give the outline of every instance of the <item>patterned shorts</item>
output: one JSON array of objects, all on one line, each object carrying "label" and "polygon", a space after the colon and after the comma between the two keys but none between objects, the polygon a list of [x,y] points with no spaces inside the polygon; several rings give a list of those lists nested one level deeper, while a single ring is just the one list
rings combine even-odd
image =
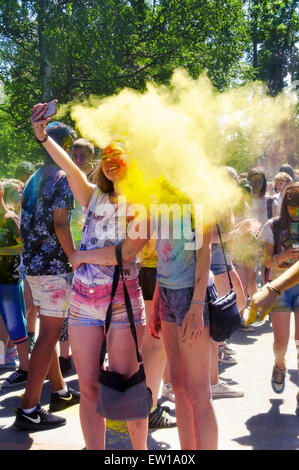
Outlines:
[{"label": "patterned shorts", "polygon": [[31,289],[34,305],[40,307],[40,314],[47,316],[61,318],[67,317],[72,283],[73,277],[73,273],[64,273],[66,274],[54,275],[30,276],[25,275]]},{"label": "patterned shorts", "polygon": [[[96,286],[91,287],[75,279],[72,290],[70,302],[69,324],[83,326],[105,326],[106,313],[110,302],[110,297],[112,284]],[[144,302],[141,289],[139,285],[138,279],[133,279],[125,282],[127,287],[131,302],[133,311],[135,326],[146,325]],[[119,282],[112,304],[112,318],[110,328],[127,328],[129,325],[123,290],[123,283]]]}]

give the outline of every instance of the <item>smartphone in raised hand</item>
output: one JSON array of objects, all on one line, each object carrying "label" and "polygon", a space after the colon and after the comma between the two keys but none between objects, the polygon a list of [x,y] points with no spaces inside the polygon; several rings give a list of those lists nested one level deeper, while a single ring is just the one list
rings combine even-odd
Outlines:
[{"label": "smartphone in raised hand", "polygon": [[58,105],[58,100],[56,99],[48,103],[47,104],[48,107],[43,117],[46,118],[50,117],[56,114],[57,113]]}]

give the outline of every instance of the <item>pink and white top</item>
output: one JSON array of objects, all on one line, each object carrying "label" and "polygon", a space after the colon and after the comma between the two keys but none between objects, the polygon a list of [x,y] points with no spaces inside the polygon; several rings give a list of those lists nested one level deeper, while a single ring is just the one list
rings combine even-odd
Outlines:
[{"label": "pink and white top", "polygon": [[[116,245],[126,238],[127,232],[127,204],[112,204],[109,199],[109,195],[101,192],[99,188],[95,187],[93,194],[88,207],[88,212],[83,229],[80,250],[92,250]],[[103,285],[112,283],[114,272],[114,266],[108,266],[93,264],[88,264],[84,263],[75,272],[75,278],[81,282],[89,286]],[[123,266],[124,275],[126,280],[136,279],[138,276],[138,270],[136,264],[136,258]]]}]

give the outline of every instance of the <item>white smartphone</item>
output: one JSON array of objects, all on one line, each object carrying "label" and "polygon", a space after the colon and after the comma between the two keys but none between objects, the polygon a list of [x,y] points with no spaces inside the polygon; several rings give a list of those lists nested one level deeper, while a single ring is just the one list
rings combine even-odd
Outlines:
[{"label": "white smartphone", "polygon": [[48,103],[47,102],[48,107],[46,112],[45,113],[43,117],[45,118],[50,117],[56,114],[57,112],[58,104],[58,100],[56,99],[52,101]]}]

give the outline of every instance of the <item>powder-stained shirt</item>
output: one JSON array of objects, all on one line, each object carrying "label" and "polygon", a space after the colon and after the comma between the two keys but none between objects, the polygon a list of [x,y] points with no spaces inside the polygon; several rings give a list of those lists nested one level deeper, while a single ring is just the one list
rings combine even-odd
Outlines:
[{"label": "powder-stained shirt", "polygon": [[[191,214],[185,214],[184,216],[174,215],[168,224],[169,230],[165,228],[163,221],[163,213],[161,219],[156,223],[156,231],[158,235],[156,246],[158,258],[157,267],[157,278],[159,286],[172,289],[179,289],[193,287],[195,283],[196,253],[195,248],[195,231],[192,230],[191,223]],[[210,270],[208,286],[212,284],[214,278]]]},{"label": "powder-stained shirt", "polygon": [[56,275],[71,272],[72,267],[57,237],[54,226],[54,211],[57,209],[69,209],[69,223],[71,220],[71,211],[74,207],[74,199],[71,191],[69,187],[65,173],[55,165],[45,165],[34,173],[28,181],[24,189],[22,199],[21,226],[21,234],[23,246],[23,262],[26,274],[34,276],[43,275]]},{"label": "powder-stained shirt", "polygon": [[[0,215],[0,247],[5,247],[20,246],[19,219],[17,215],[11,212],[11,217],[4,217],[4,214]],[[20,259],[20,255],[0,255],[0,284],[13,284],[17,283],[21,280],[19,271]]]},{"label": "powder-stained shirt", "polygon": [[[126,238],[127,226],[126,204],[112,204],[109,200],[108,194],[102,193],[96,186],[90,201],[87,214],[83,229],[80,250],[90,250],[117,245]],[[79,268],[75,270],[75,278],[86,285],[91,286],[103,285],[112,283],[114,272],[114,266],[108,266],[83,263]],[[126,280],[136,279],[138,276],[138,272],[135,259],[123,265],[124,276]]]},{"label": "powder-stained shirt", "polygon": [[[299,246],[299,223],[290,223],[290,232],[287,230],[280,230],[279,232],[277,252],[276,254],[280,253],[289,249],[294,248]],[[259,237],[259,241],[267,243],[274,246],[273,219],[270,219],[263,228]],[[277,277],[296,262],[296,260],[289,259],[271,268],[270,277],[271,281]]]}]

